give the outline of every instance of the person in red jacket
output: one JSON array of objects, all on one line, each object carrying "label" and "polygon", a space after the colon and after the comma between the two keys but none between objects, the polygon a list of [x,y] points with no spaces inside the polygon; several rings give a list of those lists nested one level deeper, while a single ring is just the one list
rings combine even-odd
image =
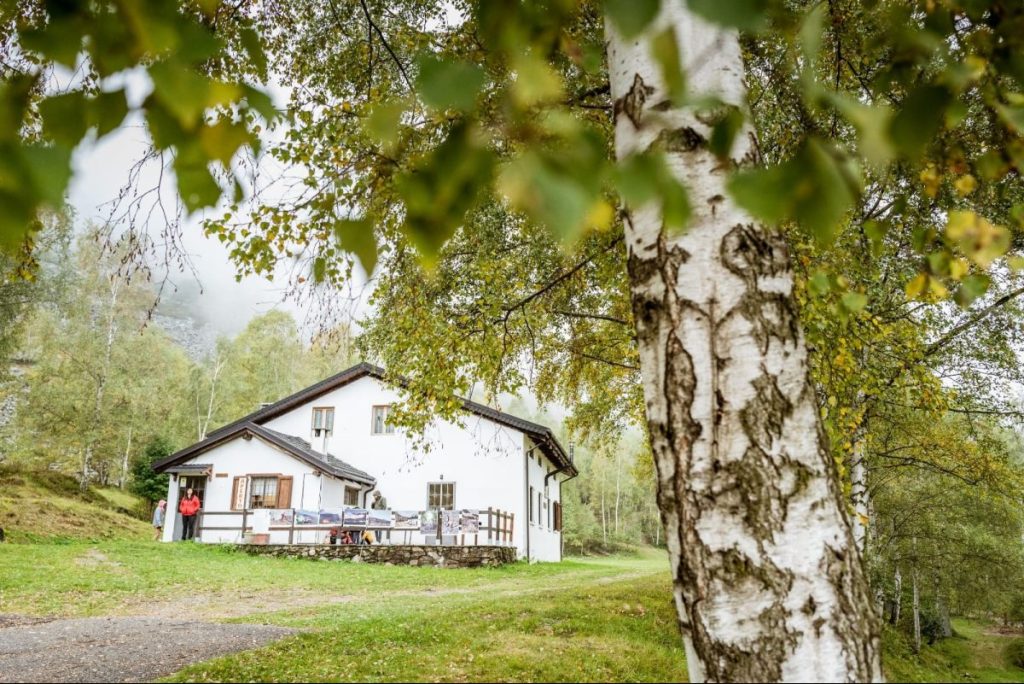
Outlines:
[{"label": "person in red jacket", "polygon": [[181,513],[183,526],[181,540],[189,540],[194,538],[195,530],[195,523],[198,512],[201,507],[201,501],[192,488],[188,488],[185,497],[179,502],[179,512]]}]

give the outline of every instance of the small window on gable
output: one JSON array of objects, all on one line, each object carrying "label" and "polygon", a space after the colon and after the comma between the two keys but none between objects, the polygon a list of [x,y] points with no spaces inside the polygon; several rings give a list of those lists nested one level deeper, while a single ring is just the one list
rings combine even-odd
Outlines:
[{"label": "small window on gable", "polygon": [[344,506],[357,507],[359,504],[359,497],[360,489],[353,487],[346,487],[344,497]]},{"label": "small window on gable", "polygon": [[389,424],[388,420],[391,407],[388,405],[379,405],[372,408],[372,434],[376,435],[385,434],[393,434],[395,431],[393,425]]},{"label": "small window on gable", "polygon": [[327,436],[333,434],[334,412],[334,407],[322,407],[313,409],[313,437]]}]

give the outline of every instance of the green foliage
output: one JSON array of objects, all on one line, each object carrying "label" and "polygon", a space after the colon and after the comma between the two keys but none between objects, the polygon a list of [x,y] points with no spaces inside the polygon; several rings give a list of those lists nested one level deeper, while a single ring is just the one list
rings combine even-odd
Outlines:
[{"label": "green foliage", "polygon": [[625,38],[632,38],[641,33],[656,16],[660,6],[660,0],[642,0],[638,1],[622,0],[604,0],[604,10]]},{"label": "green foliage", "polygon": [[[13,253],[39,225],[43,211],[60,209],[71,174],[71,153],[92,130],[98,138],[115,130],[132,110],[144,114],[157,149],[173,151],[179,193],[189,212],[212,205],[220,198],[221,188],[210,173],[209,165],[216,160],[228,172],[231,158],[240,146],[258,147],[253,111],[270,120],[276,116],[265,94],[237,80],[224,80],[212,65],[231,54],[250,60],[256,73],[266,76],[266,59],[260,34],[242,22],[233,36],[217,30],[219,22],[231,21],[221,4],[184,8],[174,0],[130,0],[118,3],[62,2],[18,3],[0,14],[0,33],[12,62],[5,63],[0,110],[0,248]],[[129,107],[123,75],[134,68],[147,71],[154,88],[140,105]],[[74,72],[70,83],[61,87],[52,81],[54,65]]]},{"label": "green foliage", "polygon": [[830,242],[840,229],[845,216],[860,194],[859,179],[830,145],[812,139],[791,159],[774,167],[744,172],[733,177],[728,187],[736,200],[756,217],[770,223],[778,223],[790,218],[803,225],[822,243]]},{"label": "green foliage", "polygon": [[168,489],[169,475],[155,473],[152,467],[154,463],[165,458],[175,451],[173,446],[166,438],[156,437],[148,443],[139,455],[132,461],[131,472],[132,477],[130,490],[151,504],[166,497]]},{"label": "green foliage", "polygon": [[688,6],[692,11],[710,21],[721,25],[748,31],[755,31],[764,27],[767,17],[768,0],[686,0]]}]

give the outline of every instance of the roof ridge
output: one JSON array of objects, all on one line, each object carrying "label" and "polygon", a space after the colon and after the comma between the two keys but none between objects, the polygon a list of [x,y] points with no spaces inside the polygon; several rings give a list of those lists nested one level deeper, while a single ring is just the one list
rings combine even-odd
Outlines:
[{"label": "roof ridge", "polygon": [[[384,382],[408,388],[410,382],[404,377],[390,378],[384,368],[363,361],[355,365],[257,410],[212,432],[203,440],[173,454],[153,465],[155,469],[163,468],[228,436],[247,424],[262,426],[262,423],[336,388],[369,375]],[[558,441],[551,428],[458,395],[453,396],[461,402],[463,408],[478,415],[521,431],[541,440],[537,443],[553,462],[565,469],[577,472],[566,451]],[[312,450],[312,446],[303,440],[306,450]]]}]

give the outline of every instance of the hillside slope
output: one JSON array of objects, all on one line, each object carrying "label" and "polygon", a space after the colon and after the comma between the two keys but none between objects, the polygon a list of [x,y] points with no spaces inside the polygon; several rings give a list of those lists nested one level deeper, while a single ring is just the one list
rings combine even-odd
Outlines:
[{"label": "hillside slope", "polygon": [[151,528],[145,521],[133,516],[143,505],[139,498],[116,489],[91,488],[86,492],[81,492],[76,481],[68,476],[51,472],[37,472],[3,465],[0,469],[0,528],[4,528],[7,542],[25,542],[76,539],[146,539],[151,533]]}]

